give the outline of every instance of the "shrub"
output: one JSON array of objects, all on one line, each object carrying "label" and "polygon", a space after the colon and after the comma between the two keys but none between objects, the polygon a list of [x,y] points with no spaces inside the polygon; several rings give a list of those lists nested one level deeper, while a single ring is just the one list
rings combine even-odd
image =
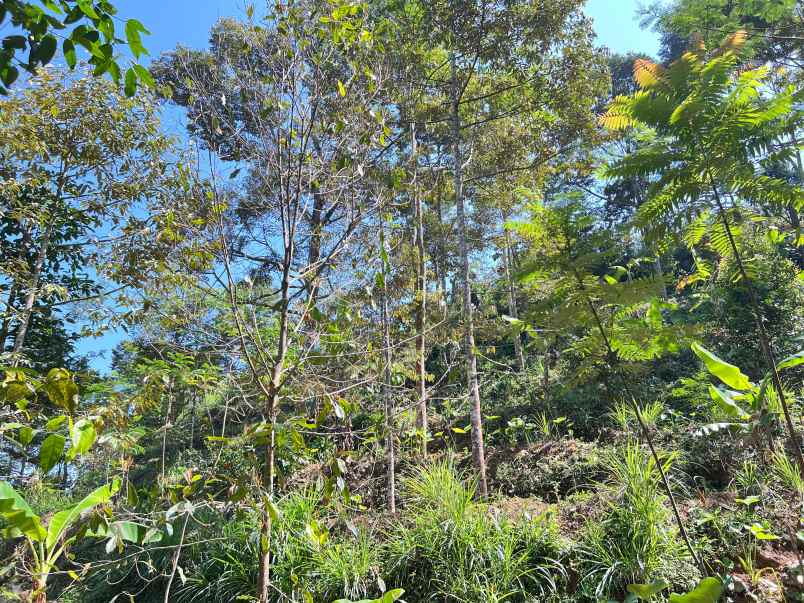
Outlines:
[{"label": "shrub", "polygon": [[[595,601],[621,595],[629,583],[647,583],[661,578],[681,587],[688,587],[696,572],[687,560],[687,552],[680,540],[659,481],[659,470],[652,457],[635,443],[629,443],[620,454],[611,454],[607,460],[612,482],[608,486],[612,491],[607,511],[603,519],[587,524],[579,552],[581,571],[580,595],[588,600]],[[666,472],[670,467],[672,459],[667,459],[665,467]]]},{"label": "shrub", "polygon": [[405,589],[407,600],[461,601],[489,603],[499,601],[525,601],[532,597],[543,601],[556,592],[566,577],[559,561],[560,551],[555,526],[542,518],[514,523],[489,513],[488,506],[474,501],[474,487],[463,482],[450,461],[439,461],[417,469],[403,481],[403,495],[407,505],[399,521],[389,534],[387,563],[390,571],[388,582]]}]

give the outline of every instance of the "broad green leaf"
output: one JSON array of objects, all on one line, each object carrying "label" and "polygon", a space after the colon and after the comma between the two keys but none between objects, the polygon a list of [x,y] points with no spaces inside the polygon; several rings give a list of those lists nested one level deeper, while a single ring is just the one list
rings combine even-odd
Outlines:
[{"label": "broad green leaf", "polygon": [[132,67],[138,75],[140,81],[150,88],[155,88],[155,82],[148,69],[139,64],[135,63]]},{"label": "broad green leaf", "polygon": [[46,536],[46,532],[42,526],[39,516],[35,514],[27,503],[14,489],[8,482],[0,482],[0,515],[9,526],[10,537],[21,533],[32,541],[42,541]]},{"label": "broad green leaf", "polygon": [[147,529],[145,526],[129,521],[118,521],[109,525],[109,531],[116,536],[120,540],[135,543],[141,543],[146,535]]},{"label": "broad green leaf", "polygon": [[52,59],[55,54],[58,44],[57,40],[54,35],[48,34],[40,41],[36,51],[35,60],[39,62],[42,65],[47,65]]},{"label": "broad green leaf", "polygon": [[345,97],[347,92],[346,88],[342,81],[338,79],[337,84],[339,94],[341,97]]},{"label": "broad green leaf", "polygon": [[133,68],[129,68],[126,72],[125,79],[125,85],[124,90],[127,97],[133,97],[136,93],[138,80],[137,75]]},{"label": "broad green leaf", "polygon": [[730,387],[736,390],[744,391],[750,389],[752,384],[746,375],[737,367],[724,361],[711,352],[696,343],[691,344],[692,351],[704,362],[708,371]]},{"label": "broad green leaf", "polygon": [[627,586],[627,590],[641,600],[646,601],[663,590],[669,587],[669,584],[663,580],[659,580],[648,584],[631,584]]},{"label": "broad green leaf", "polygon": [[68,38],[61,44],[62,52],[64,55],[64,59],[67,63],[67,66],[71,69],[75,69],[75,67],[78,62],[78,58],[75,53],[75,45],[72,40]]},{"label": "broad green leaf", "polygon": [[282,519],[282,514],[280,510],[275,503],[271,500],[266,498],[265,502],[265,506],[270,517],[273,522],[280,522]]},{"label": "broad green leaf", "polygon": [[46,424],[45,429],[48,431],[53,431],[59,428],[68,418],[64,415],[60,415],[49,420]]},{"label": "broad green leaf", "polygon": [[47,474],[59,461],[63,455],[66,438],[58,434],[50,434],[44,441],[41,447],[39,461],[39,467],[43,474]]},{"label": "broad green leaf", "polygon": [[742,420],[750,419],[750,415],[737,404],[733,397],[734,392],[723,390],[713,385],[709,385],[709,390],[710,396],[727,415],[734,418],[738,418]]},{"label": "broad green leaf", "polygon": [[752,535],[758,540],[765,541],[774,540],[778,540],[779,537],[767,531],[762,525],[758,523],[753,523],[749,528]]},{"label": "broad green leaf", "polygon": [[93,491],[78,503],[70,508],[56,513],[51,519],[47,527],[46,548],[52,549],[74,522],[85,512],[99,505],[107,503],[119,488],[119,482],[116,481],[111,484],[107,484]]},{"label": "broad green leaf", "polygon": [[67,370],[60,368],[55,368],[48,372],[43,388],[51,402],[71,413],[75,412],[78,394],[78,388]]},{"label": "broad green leaf", "polygon": [[36,392],[34,387],[28,380],[24,372],[16,370],[5,371],[2,387],[2,394],[5,400],[12,404],[29,397]]},{"label": "broad green leaf", "polygon": [[777,366],[777,370],[781,371],[782,370],[795,367],[804,364],[804,350],[799,352],[786,358],[780,362]]},{"label": "broad green leaf", "polygon": [[99,17],[96,11],[95,11],[91,0],[76,0],[76,3],[81,11],[88,17],[92,19],[98,19]]},{"label": "broad green leaf", "polygon": [[19,429],[18,436],[18,440],[21,445],[26,446],[30,444],[36,434],[36,430],[28,426],[24,426]]},{"label": "broad green leaf", "polygon": [[144,27],[142,23],[135,19],[131,19],[126,22],[125,31],[128,44],[132,52],[137,60],[143,54],[149,54],[142,43],[141,38],[142,33],[147,35],[151,33]]},{"label": "broad green leaf", "polygon": [[91,447],[95,441],[96,437],[96,432],[93,422],[87,419],[81,419],[73,424],[70,430],[71,442],[71,447],[69,451],[69,458],[72,459],[79,455],[86,453]]},{"label": "broad green leaf", "polygon": [[717,603],[719,599],[723,589],[721,582],[715,578],[709,577],[702,580],[694,590],[686,594],[677,594],[675,593],[670,595],[670,603]]},{"label": "broad green leaf", "polygon": [[384,594],[382,598],[380,599],[381,603],[392,603],[397,600],[406,592],[402,589],[392,589]]}]

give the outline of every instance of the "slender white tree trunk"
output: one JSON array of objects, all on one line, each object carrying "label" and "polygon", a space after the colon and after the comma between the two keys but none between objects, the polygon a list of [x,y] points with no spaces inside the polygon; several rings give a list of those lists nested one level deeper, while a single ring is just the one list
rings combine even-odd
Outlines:
[{"label": "slender white tree trunk", "polygon": [[416,300],[416,360],[418,408],[417,419],[417,426],[421,433],[422,456],[427,456],[428,430],[428,418],[425,355],[426,294],[427,281],[424,236],[423,206],[421,198],[418,193],[417,170],[417,149],[416,126],[414,121],[411,126],[411,148],[413,164],[412,190],[414,209],[415,235],[417,254],[415,296]]},{"label": "slender white tree trunk", "polygon": [[459,250],[461,261],[464,331],[464,348],[469,399],[471,407],[471,435],[473,460],[477,474],[479,495],[484,498],[488,496],[482,418],[477,369],[477,361],[474,336],[474,320],[471,293],[471,278],[469,260],[467,220],[464,207],[461,141],[460,98],[461,92],[459,86],[455,53],[450,57],[451,73],[451,98],[452,112],[451,127],[454,168],[454,180],[459,238]]},{"label": "slender white tree trunk", "polygon": [[387,282],[388,274],[386,258],[388,253],[388,248],[385,237],[384,225],[381,221],[381,244],[383,249],[382,270],[382,305],[383,355],[384,360],[383,381],[383,395],[385,418],[386,442],[386,497],[387,509],[392,514],[396,512],[396,494],[395,479],[396,445],[394,423],[394,411],[393,398],[391,390],[391,365],[392,361],[388,293],[388,286]]},{"label": "slender white tree trunk", "polygon": [[[514,284],[512,276],[512,259],[510,235],[509,231],[504,228],[504,242],[503,257],[504,271],[508,290],[509,306],[509,313],[511,318],[518,319],[518,311]],[[524,372],[525,368],[525,357],[520,335],[518,332],[514,338],[514,345],[517,362],[520,372]],[[504,225],[508,218],[505,211],[501,211]]]}]

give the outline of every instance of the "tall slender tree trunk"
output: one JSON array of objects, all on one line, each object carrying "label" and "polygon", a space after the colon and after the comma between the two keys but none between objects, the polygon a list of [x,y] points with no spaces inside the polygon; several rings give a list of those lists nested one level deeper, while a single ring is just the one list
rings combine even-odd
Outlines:
[{"label": "tall slender tree trunk", "polygon": [[[12,351],[15,355],[21,353],[30,323],[34,305],[37,297],[37,292],[42,271],[47,254],[49,249],[53,226],[49,226],[45,229],[44,234],[34,265],[31,276],[31,280],[23,308],[20,323],[16,335]],[[17,361],[15,358],[14,362],[16,365]]]},{"label": "tall slender tree trunk", "polygon": [[0,353],[5,352],[6,348],[6,342],[8,339],[12,317],[14,313],[15,301],[19,294],[17,282],[15,280],[10,287],[6,303],[6,309],[4,318],[0,327]]},{"label": "tall slender tree trunk", "polygon": [[388,247],[386,243],[384,226],[382,220],[380,224],[381,243],[382,249],[382,297],[381,310],[383,353],[384,366],[383,371],[383,389],[384,417],[386,436],[386,503],[388,512],[394,514],[396,510],[396,443],[393,399],[391,389],[391,365],[392,361],[390,327],[390,322],[387,277],[388,279],[387,261]]},{"label": "tall slender tree trunk", "polygon": [[[504,235],[503,264],[508,292],[509,304],[509,314],[511,318],[518,319],[518,311],[514,284],[512,276],[512,255],[510,235],[509,231],[504,226],[508,219],[505,210],[501,210],[503,223]],[[525,357],[520,334],[516,333],[513,340],[517,364],[520,372],[524,372],[525,368]]]},{"label": "tall slender tree trunk", "polygon": [[661,289],[662,299],[668,299],[668,293],[667,286],[664,273],[663,266],[660,255],[657,254],[656,259],[654,263],[654,269],[656,277],[659,280]]},{"label": "tall slender tree trunk", "polygon": [[313,267],[313,274],[306,279],[309,303],[311,307],[315,306],[318,295],[318,271],[320,268],[319,263],[321,259],[322,229],[323,213],[325,202],[324,195],[316,189],[313,194],[313,201],[312,214],[310,218],[310,237],[308,253],[308,266]]},{"label": "tall slender tree trunk", "polygon": [[411,147],[413,167],[412,184],[412,192],[414,208],[415,236],[417,253],[416,262],[416,284],[415,288],[416,308],[416,362],[417,384],[417,427],[421,433],[421,452],[423,456],[427,456],[428,434],[428,418],[425,355],[426,292],[427,282],[424,236],[423,203],[419,194],[417,177],[418,171],[416,125],[414,121],[411,125]]},{"label": "tall slender tree trunk", "polygon": [[476,469],[479,495],[484,498],[488,496],[482,418],[477,369],[477,361],[474,336],[474,321],[471,294],[471,278],[469,260],[467,219],[465,215],[462,169],[460,102],[461,91],[459,86],[455,53],[450,55],[451,77],[451,105],[452,111],[451,128],[454,168],[454,181],[459,237],[459,249],[461,265],[464,329],[464,348],[469,399],[471,407],[471,436],[473,461]]},{"label": "tall slender tree trunk", "polygon": [[267,499],[264,503],[261,536],[261,550],[259,574],[259,603],[269,603],[271,582],[270,573],[271,562],[272,510],[274,495],[276,442],[276,429],[278,406],[285,366],[288,345],[290,289],[290,272],[292,265],[294,250],[292,241],[286,239],[281,287],[281,298],[278,341],[269,384],[267,390],[266,412],[270,431],[268,443],[265,448],[262,481],[267,494]]}]

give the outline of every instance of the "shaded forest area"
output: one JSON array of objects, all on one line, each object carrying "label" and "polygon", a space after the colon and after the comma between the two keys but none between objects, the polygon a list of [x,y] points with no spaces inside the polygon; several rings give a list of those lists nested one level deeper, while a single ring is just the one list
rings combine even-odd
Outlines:
[{"label": "shaded forest area", "polygon": [[[643,9],[644,23],[662,39],[659,57],[615,54],[599,46],[581,0],[278,0],[217,21],[203,50],[181,47],[147,60],[147,19],[122,21],[109,0],[2,0],[0,7],[0,425],[0,602],[451,602],[699,603],[804,601],[804,448],[804,303],[802,6],[793,0],[679,0]],[[106,371],[85,344],[111,332],[118,341]],[[182,115],[182,133],[166,128],[167,116]]]}]

